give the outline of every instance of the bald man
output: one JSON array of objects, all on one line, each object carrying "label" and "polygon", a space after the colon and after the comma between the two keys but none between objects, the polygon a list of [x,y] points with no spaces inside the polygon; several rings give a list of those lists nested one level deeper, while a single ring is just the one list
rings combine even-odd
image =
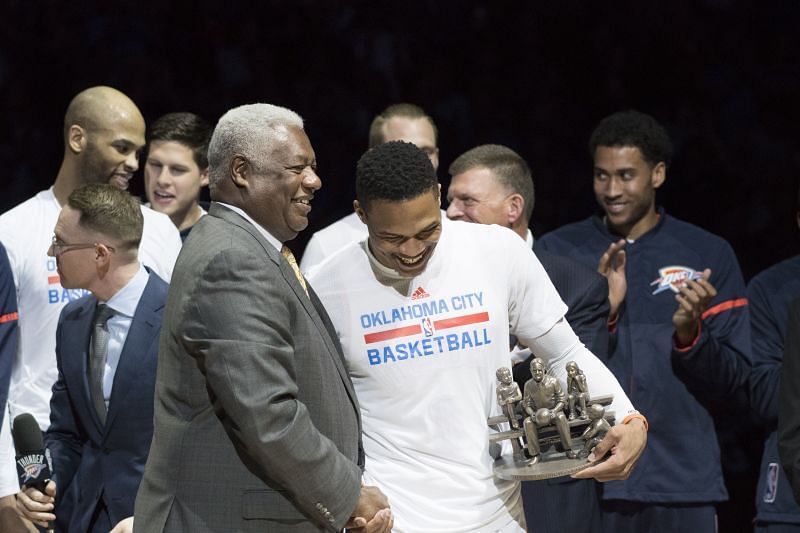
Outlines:
[{"label": "bald man", "polygon": [[[66,112],[64,126],[64,156],[53,186],[0,215],[0,240],[5,244],[16,288],[19,313],[19,343],[12,369],[7,411],[0,434],[0,531],[14,531],[11,526],[3,523],[4,505],[14,505],[13,496],[19,489],[14,463],[14,452],[8,424],[19,413],[32,413],[44,431],[49,425],[51,388],[57,377],[55,354],[55,333],[60,311],[64,305],[87,294],[86,290],[62,288],[53,258],[47,256],[58,214],[73,190],[86,183],[108,183],[125,190],[138,166],[138,154],[145,142],[145,124],[141,113],[133,101],[121,92],[110,87],[93,87],[83,91],[72,99]],[[139,255],[140,261],[161,277],[168,281],[181,244],[178,231],[167,216],[143,207],[144,229]]]}]

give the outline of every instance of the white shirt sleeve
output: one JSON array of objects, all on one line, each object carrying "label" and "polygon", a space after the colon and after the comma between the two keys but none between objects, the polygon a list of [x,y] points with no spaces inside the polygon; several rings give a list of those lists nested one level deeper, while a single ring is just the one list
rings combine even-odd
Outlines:
[{"label": "white shirt sleeve", "polygon": [[[518,236],[514,236],[515,240],[508,243],[504,259],[509,264],[510,288],[509,303],[509,317],[511,333],[517,336],[519,342],[547,364],[549,374],[559,379],[562,384],[566,383],[566,362],[575,361],[586,376],[591,397],[608,394],[614,395],[609,410],[613,410],[617,422],[636,410],[611,371],[582,344],[564,317],[567,309],[538,259],[528,246]],[[524,353],[511,353],[512,358],[521,358]]]},{"label": "white shirt sleeve", "polygon": [[613,394],[613,400],[608,410],[614,410],[615,418],[618,423],[629,414],[636,412],[636,410],[611,371],[594,355],[582,344],[566,320],[562,318],[548,331],[542,335],[529,341],[531,351],[546,362],[549,374],[558,378],[564,384],[567,378],[565,364],[570,361],[575,361],[586,376],[590,397],[594,397],[607,394]]}]

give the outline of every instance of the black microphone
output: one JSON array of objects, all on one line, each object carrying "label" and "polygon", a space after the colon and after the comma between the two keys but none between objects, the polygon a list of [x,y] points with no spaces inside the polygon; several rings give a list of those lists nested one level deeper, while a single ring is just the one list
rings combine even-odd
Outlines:
[{"label": "black microphone", "polygon": [[50,481],[52,468],[49,451],[45,449],[42,432],[35,418],[30,413],[23,413],[14,418],[11,431],[16,452],[16,463],[20,486],[34,487],[44,494],[46,483]]}]

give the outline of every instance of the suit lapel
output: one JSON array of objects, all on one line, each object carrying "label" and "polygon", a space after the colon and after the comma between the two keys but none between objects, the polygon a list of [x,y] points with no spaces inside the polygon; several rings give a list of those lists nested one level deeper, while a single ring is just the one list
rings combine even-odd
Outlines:
[{"label": "suit lapel", "polygon": [[[258,241],[270,260],[277,265],[283,277],[317,328],[324,340],[329,353],[351,399],[356,409],[358,410],[358,403],[345,367],[343,361],[342,351],[338,343],[338,339],[332,326],[328,327],[323,321],[320,315],[325,314],[317,311],[315,304],[324,309],[321,303],[308,284],[309,294],[307,295],[297,278],[292,268],[276,249],[265,239],[253,225],[231,210],[213,202],[208,213],[223,219],[247,231]],[[311,303],[313,298],[316,303]],[[336,344],[333,339],[337,339]]]},{"label": "suit lapel", "polygon": [[93,424],[86,425],[88,430],[92,425],[98,438],[102,433],[102,425],[92,403],[88,374],[88,365],[90,340],[93,328],[92,320],[97,302],[96,297],[90,296],[75,315],[63,322],[60,343],[70,342],[69,344],[59,346],[63,375],[68,390],[75,391],[71,396],[76,402],[76,410],[84,415],[80,418],[87,420],[92,420]]},{"label": "suit lapel", "polygon": [[115,373],[105,426],[106,430],[111,427],[117,414],[126,404],[125,400],[130,391],[140,386],[140,375],[150,368],[150,362],[143,359],[157,352],[148,349],[154,342],[158,342],[157,333],[160,323],[160,318],[158,312],[164,305],[156,296],[154,281],[154,274],[151,273],[147,284],[137,305],[132,322],[125,341]]}]

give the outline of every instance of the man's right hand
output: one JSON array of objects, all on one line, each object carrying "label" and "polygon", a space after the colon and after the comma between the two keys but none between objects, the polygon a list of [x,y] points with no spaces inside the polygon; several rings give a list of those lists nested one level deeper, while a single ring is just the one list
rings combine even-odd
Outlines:
[{"label": "man's right hand", "polygon": [[55,504],[56,491],[56,483],[50,480],[46,485],[44,493],[32,487],[24,487],[17,495],[16,503],[18,513],[40,527],[47,528],[49,522],[54,521],[56,517],[53,512]]},{"label": "man's right hand", "polygon": [[350,531],[356,533],[386,533],[390,532],[393,526],[393,516],[390,509],[388,500],[384,494],[375,486],[362,486],[359,499],[349,521],[345,526]]},{"label": "man's right hand", "polygon": [[618,241],[612,243],[601,257],[599,261],[597,271],[607,279],[609,289],[608,300],[609,298],[610,310],[608,319],[611,323],[616,319],[621,305],[625,298],[627,290],[627,280],[625,271],[626,257],[626,253],[624,249],[626,242],[623,238]]}]

